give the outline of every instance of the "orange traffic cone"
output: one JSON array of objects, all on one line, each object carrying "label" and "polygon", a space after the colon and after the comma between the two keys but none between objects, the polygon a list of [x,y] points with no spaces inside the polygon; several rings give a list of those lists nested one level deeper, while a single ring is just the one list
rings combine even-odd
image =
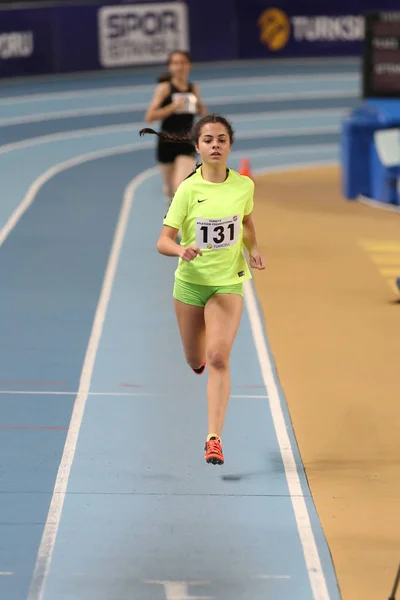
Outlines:
[{"label": "orange traffic cone", "polygon": [[239,173],[242,175],[244,175],[252,179],[250,164],[250,160],[245,158],[241,160],[239,169]]}]

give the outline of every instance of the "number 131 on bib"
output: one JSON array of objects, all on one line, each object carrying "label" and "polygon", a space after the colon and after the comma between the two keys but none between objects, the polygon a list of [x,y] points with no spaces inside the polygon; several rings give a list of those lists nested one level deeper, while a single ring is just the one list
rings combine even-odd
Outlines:
[{"label": "number 131 on bib", "polygon": [[220,219],[212,219],[198,218],[196,221],[196,246],[201,249],[214,249],[214,250],[226,248],[234,245],[239,241],[240,227],[240,218],[238,214],[233,216]]}]

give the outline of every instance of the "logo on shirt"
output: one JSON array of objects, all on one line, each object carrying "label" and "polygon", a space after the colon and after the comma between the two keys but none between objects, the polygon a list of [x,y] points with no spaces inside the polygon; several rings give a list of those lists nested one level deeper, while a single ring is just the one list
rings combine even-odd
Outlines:
[{"label": "logo on shirt", "polygon": [[238,276],[241,277],[245,275],[245,272],[244,271],[240,271],[239,273],[238,271]]},{"label": "logo on shirt", "polygon": [[197,202],[200,203],[201,203],[207,200],[208,199],[198,199]]}]

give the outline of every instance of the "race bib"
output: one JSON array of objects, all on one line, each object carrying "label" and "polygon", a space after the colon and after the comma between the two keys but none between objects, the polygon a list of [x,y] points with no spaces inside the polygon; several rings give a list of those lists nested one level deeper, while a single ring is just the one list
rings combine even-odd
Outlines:
[{"label": "race bib", "polygon": [[179,100],[183,100],[183,108],[177,110],[175,114],[197,114],[197,97],[192,93],[172,93],[172,100],[174,101]]},{"label": "race bib", "polygon": [[216,250],[226,248],[234,245],[239,241],[240,227],[240,218],[238,214],[230,217],[226,217],[221,219],[212,219],[198,218],[196,221],[196,246],[201,249],[211,249]]}]

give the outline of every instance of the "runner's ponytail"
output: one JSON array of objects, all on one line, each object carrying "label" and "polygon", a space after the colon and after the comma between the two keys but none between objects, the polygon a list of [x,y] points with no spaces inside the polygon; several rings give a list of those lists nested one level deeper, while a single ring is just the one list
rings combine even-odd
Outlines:
[{"label": "runner's ponytail", "polygon": [[183,142],[190,143],[192,142],[192,138],[190,134],[175,134],[167,132],[158,132],[153,129],[149,128],[144,128],[139,131],[140,136],[147,134],[152,134],[158,136],[162,141],[177,142]]},{"label": "runner's ponytail", "polygon": [[140,130],[139,135],[152,134],[158,136],[162,141],[190,143],[197,145],[199,141],[200,134],[204,125],[211,123],[221,123],[225,128],[231,144],[234,142],[234,132],[232,126],[228,120],[221,116],[216,114],[211,114],[203,117],[195,124],[191,132],[179,134],[175,134],[163,131],[164,132],[158,132],[150,128],[145,128]]}]

